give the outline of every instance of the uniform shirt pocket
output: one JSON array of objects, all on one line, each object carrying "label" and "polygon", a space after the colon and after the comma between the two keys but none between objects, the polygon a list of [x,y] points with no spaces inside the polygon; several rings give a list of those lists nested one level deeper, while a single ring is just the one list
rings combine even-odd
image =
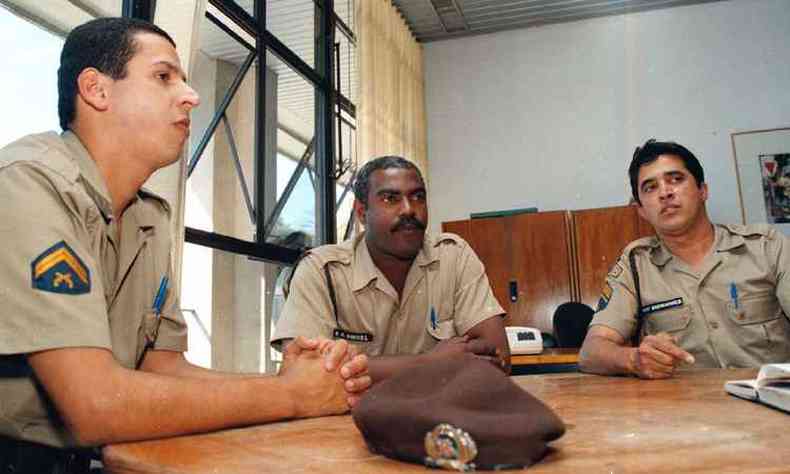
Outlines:
[{"label": "uniform shirt pocket", "polygon": [[430,318],[426,322],[426,330],[434,339],[441,340],[448,340],[456,335],[453,319],[441,321],[432,322]]},{"label": "uniform shirt pocket", "polygon": [[690,309],[686,306],[682,307],[658,311],[645,316],[646,319],[645,324],[648,334],[656,334],[662,332],[671,333],[681,333],[687,328],[690,322]]},{"label": "uniform shirt pocket", "polygon": [[737,309],[732,302],[728,303],[728,312],[730,316],[737,325],[742,326],[764,323],[775,320],[782,316],[782,312],[778,301],[774,294],[770,293],[764,293],[762,294],[746,296],[739,301],[739,306]]},{"label": "uniform shirt pocket", "polygon": [[[457,335],[455,325],[454,310],[453,312],[452,298],[445,298],[438,307],[431,306],[426,315],[426,330],[435,340],[444,340],[449,339]],[[435,313],[434,309],[439,309]]]},{"label": "uniform shirt pocket", "polygon": [[772,293],[764,293],[756,295],[749,295],[740,300],[738,309],[731,301],[727,306],[729,316],[736,325],[739,343],[744,347],[748,348],[752,353],[760,354],[759,360],[773,360],[778,356],[774,352],[777,343],[784,344],[790,337],[790,321],[784,316],[776,296]]}]

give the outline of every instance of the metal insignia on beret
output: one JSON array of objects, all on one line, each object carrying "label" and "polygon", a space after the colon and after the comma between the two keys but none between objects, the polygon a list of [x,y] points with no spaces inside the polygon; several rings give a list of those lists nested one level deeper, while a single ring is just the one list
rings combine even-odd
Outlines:
[{"label": "metal insignia on beret", "polygon": [[426,433],[424,443],[427,455],[424,460],[426,466],[451,470],[455,470],[463,472],[475,470],[475,464],[471,463],[478,453],[475,441],[468,433],[447,423],[438,424],[431,432]]}]

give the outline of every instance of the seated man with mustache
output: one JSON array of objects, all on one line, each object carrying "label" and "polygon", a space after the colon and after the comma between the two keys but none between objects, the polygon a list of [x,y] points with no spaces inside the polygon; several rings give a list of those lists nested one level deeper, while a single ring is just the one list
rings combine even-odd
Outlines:
[{"label": "seated man with mustache", "polygon": [[366,229],[363,233],[339,245],[327,245],[311,250],[294,270],[289,293],[273,338],[273,345],[287,344],[298,336],[342,339],[354,344],[369,356],[369,373],[375,383],[403,369],[427,363],[440,357],[451,357],[467,351],[494,360],[509,373],[509,351],[504,331],[503,316],[505,312],[494,297],[482,263],[464,240],[453,234],[426,235],[427,211],[426,191],[422,175],[415,165],[400,157],[384,156],[366,163],[359,173],[354,186],[354,213]]},{"label": "seated man with mustache", "polygon": [[654,227],[657,236],[640,239],[628,245],[607,276],[602,297],[581,350],[579,365],[581,370],[601,374],[631,374],[647,379],[668,378],[681,363],[692,364],[696,367],[758,367],[763,363],[790,361],[790,243],[787,237],[768,225],[727,225],[711,224],[705,206],[709,191],[700,162],[688,149],[676,143],[650,140],[636,149],[629,170],[632,193],[638,207],[638,213]]}]

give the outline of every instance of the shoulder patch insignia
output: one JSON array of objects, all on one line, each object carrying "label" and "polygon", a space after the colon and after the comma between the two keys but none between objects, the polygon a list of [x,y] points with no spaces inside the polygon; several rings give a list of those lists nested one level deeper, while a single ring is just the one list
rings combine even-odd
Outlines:
[{"label": "shoulder patch insignia", "polygon": [[609,277],[617,279],[622,273],[623,271],[623,268],[620,263],[620,259],[618,259],[618,261],[613,265],[608,274]]},{"label": "shoulder patch insignia", "polygon": [[597,306],[596,312],[602,311],[607,307],[608,303],[611,298],[613,290],[608,282],[606,282],[602,290],[602,293]]},{"label": "shoulder patch insignia", "polygon": [[32,287],[39,290],[57,293],[77,295],[90,292],[91,285],[89,269],[77,255],[64,241],[60,241],[39,255],[31,264]]}]

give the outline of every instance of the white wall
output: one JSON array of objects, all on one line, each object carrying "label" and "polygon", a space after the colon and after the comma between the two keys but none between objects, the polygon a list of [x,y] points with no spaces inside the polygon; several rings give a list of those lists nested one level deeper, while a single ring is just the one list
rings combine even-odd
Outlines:
[{"label": "white wall", "polygon": [[424,49],[430,185],[429,196],[432,229],[437,230],[442,221],[466,218],[470,212],[536,206],[541,210],[576,209],[626,204],[630,194],[626,170],[635,147],[651,137],[676,141],[689,147],[702,161],[712,195],[707,207],[714,221],[741,222],[730,132],[790,126],[790,0],[731,0],[726,1],[519,30],[426,44]]}]

